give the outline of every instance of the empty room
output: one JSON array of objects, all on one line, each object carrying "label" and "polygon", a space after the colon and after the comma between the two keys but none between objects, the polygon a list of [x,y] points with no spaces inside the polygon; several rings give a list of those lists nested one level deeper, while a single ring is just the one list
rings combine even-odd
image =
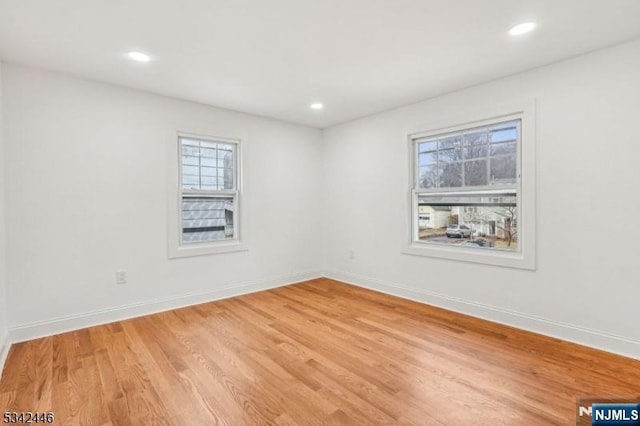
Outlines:
[{"label": "empty room", "polygon": [[634,0],[586,1],[284,0],[184,1],[0,0],[0,424],[114,425],[640,425],[640,130],[640,1]]}]

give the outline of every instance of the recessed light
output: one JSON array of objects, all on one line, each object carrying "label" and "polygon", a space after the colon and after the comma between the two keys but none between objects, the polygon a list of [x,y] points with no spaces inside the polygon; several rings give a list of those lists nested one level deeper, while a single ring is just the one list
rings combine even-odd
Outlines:
[{"label": "recessed light", "polygon": [[509,34],[513,36],[522,35],[527,33],[531,31],[535,28],[537,24],[534,22],[527,22],[516,25],[509,30]]},{"label": "recessed light", "polygon": [[144,53],[135,51],[132,51],[127,53],[128,58],[138,62],[148,62],[152,59],[151,58],[150,56]]},{"label": "recessed light", "polygon": [[324,106],[322,103],[318,102],[315,102],[311,104],[310,105],[310,109],[315,110],[321,110],[325,107]]}]

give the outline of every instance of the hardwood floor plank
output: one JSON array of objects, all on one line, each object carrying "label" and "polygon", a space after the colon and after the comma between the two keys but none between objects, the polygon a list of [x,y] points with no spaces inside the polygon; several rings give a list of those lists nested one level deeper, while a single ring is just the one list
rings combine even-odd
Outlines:
[{"label": "hardwood floor plank", "polygon": [[53,338],[49,337],[38,340],[38,343],[36,356],[34,361],[35,365],[35,393],[34,397],[37,401],[35,411],[39,412],[46,411],[46,407],[51,406],[51,397],[53,382],[53,346],[52,344]]},{"label": "hardwood floor plank", "polygon": [[54,411],[57,424],[72,425],[237,425],[260,424],[285,425],[365,425],[373,424],[436,425],[467,424],[490,425],[563,425],[575,423],[575,398],[588,396],[640,398],[640,362],[634,360],[327,279],[318,280],[67,333],[12,345],[0,386],[0,411]]},{"label": "hardwood floor plank", "polygon": [[161,343],[148,327],[147,317],[121,322],[130,339],[132,349],[140,360],[139,364],[130,367],[128,373],[124,376],[122,385],[126,395],[131,417],[141,416],[135,410],[140,397],[140,393],[148,389],[152,389],[151,396],[157,394],[159,399],[162,403],[161,412],[168,410],[164,418],[171,418],[178,413],[182,413],[191,421],[201,424],[212,421],[211,416],[201,410],[197,401],[194,400],[190,394],[188,386],[169,360],[161,347]]}]

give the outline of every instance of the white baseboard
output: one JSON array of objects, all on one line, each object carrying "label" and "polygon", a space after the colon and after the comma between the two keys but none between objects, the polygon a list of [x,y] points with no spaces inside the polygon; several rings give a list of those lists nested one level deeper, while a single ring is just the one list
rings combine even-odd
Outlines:
[{"label": "white baseboard", "polygon": [[345,272],[329,270],[325,272],[324,276],[333,279],[380,292],[423,303],[480,318],[568,341],[640,360],[640,341],[599,331],[529,315],[445,295],[426,290],[413,288]]},{"label": "white baseboard", "polygon": [[304,272],[260,281],[242,283],[213,290],[157,299],[105,309],[30,323],[9,327],[9,342],[16,343],[89,327],[184,307],[275,288],[299,282],[322,277],[322,272]]},{"label": "white baseboard", "polygon": [[2,378],[2,374],[4,370],[4,365],[6,361],[11,344],[9,338],[9,334],[6,332],[0,332],[0,379]]}]

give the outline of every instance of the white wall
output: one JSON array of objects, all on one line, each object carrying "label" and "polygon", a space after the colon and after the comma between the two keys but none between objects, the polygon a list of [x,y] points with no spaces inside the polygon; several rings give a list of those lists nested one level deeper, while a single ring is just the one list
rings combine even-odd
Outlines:
[{"label": "white wall", "polygon": [[[323,143],[324,257],[326,273],[332,277],[614,351],[640,358],[640,330],[638,326],[640,221],[637,214],[640,210],[640,140],[637,126],[640,115],[640,42],[634,42],[359,120],[325,130]],[[401,244],[405,241],[409,178],[406,132],[419,130],[421,125],[500,105],[537,98],[537,272],[434,259],[401,254]],[[355,259],[349,260],[348,251],[354,249]]]},{"label": "white wall", "polygon": [[[4,180],[5,167],[4,165],[3,112],[3,95],[2,86],[0,83],[0,376],[1,376],[5,358],[9,348],[7,319],[6,280],[5,243],[5,206],[4,193],[5,189]],[[0,61],[0,82],[2,78],[3,65]]]},{"label": "white wall", "polygon": [[[321,131],[313,129],[51,73],[5,64],[3,73],[6,173],[7,241],[11,249],[7,254],[8,274],[9,324],[14,341],[85,325],[303,280],[320,274],[319,217],[319,160]],[[176,142],[176,131],[243,139],[245,204],[248,215],[249,251],[169,260],[167,256],[167,146]],[[128,269],[129,285],[115,285],[115,270]]]}]

